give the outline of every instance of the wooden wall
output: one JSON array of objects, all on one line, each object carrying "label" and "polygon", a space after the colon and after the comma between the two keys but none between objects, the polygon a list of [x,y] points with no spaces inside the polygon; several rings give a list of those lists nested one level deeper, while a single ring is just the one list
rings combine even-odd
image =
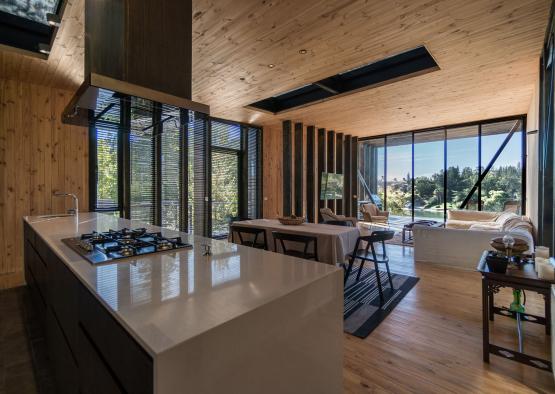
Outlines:
[{"label": "wooden wall", "polygon": [[22,249],[22,217],[26,215],[36,215],[65,212],[72,204],[71,200],[51,196],[54,191],[74,192],[78,195],[81,210],[88,208],[88,133],[86,128],[61,124],[61,112],[72,96],[72,92],[16,81],[0,79],[0,289],[24,284]]},{"label": "wooden wall", "polygon": [[283,183],[282,154],[283,138],[281,124],[267,125],[263,127],[263,218],[276,218],[283,215]]}]

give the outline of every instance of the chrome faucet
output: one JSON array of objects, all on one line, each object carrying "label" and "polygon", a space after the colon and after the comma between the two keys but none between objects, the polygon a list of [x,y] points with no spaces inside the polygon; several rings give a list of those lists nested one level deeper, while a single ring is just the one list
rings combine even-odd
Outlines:
[{"label": "chrome faucet", "polygon": [[55,192],[52,194],[56,197],[72,197],[72,198],[74,202],[74,207],[69,209],[68,209],[67,213],[73,215],[77,215],[78,213],[78,198],[75,194],[71,193],[59,192]]}]

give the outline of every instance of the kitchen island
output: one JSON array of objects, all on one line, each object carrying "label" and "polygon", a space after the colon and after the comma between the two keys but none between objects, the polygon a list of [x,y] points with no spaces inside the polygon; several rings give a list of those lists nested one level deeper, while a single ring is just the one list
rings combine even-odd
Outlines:
[{"label": "kitchen island", "polygon": [[[151,393],[337,393],[342,391],[343,307],[343,272],[333,266],[164,229],[99,213],[81,213],[77,216],[54,218],[24,217],[25,272],[33,303],[46,334],[51,362],[54,366],[59,392],[76,393],[144,392]],[[63,239],[94,231],[146,227],[151,231],[160,231],[166,236],[179,236],[194,248],[134,257],[94,266],[63,243]],[[211,245],[212,255],[203,255],[204,245]]]}]

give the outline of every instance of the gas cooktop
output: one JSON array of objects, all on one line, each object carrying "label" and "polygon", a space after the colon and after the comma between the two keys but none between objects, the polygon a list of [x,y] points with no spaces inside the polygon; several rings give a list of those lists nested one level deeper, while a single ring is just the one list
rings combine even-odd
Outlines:
[{"label": "gas cooktop", "polygon": [[110,230],[107,232],[95,232],[83,234],[79,237],[68,238],[61,240],[67,245],[83,257],[93,264],[97,264],[109,262],[114,260],[181,249],[193,248],[191,244],[182,242],[181,237],[170,238],[162,236],[161,232],[149,232],[144,228],[131,229],[125,228],[120,230]]}]

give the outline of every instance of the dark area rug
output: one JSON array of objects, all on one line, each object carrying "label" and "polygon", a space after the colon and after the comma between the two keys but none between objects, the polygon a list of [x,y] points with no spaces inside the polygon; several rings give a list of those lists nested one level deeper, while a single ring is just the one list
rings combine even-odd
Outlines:
[{"label": "dark area rug", "polygon": [[364,268],[359,281],[356,281],[356,276],[358,272],[358,267],[354,267],[345,286],[344,295],[344,332],[360,338],[366,338],[387,316],[416,284],[420,278],[410,276],[392,273],[392,278],[394,289],[393,291],[390,287],[386,271],[380,271],[380,275],[384,296],[384,305],[380,308],[380,300],[375,273],[373,269],[368,269]]}]

